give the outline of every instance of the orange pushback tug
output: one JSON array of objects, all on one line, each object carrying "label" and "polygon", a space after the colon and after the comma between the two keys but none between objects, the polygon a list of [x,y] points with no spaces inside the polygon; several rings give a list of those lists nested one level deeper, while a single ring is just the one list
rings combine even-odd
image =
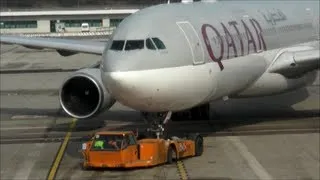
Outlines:
[{"label": "orange pushback tug", "polygon": [[177,160],[182,158],[202,155],[203,151],[203,138],[198,134],[191,134],[184,138],[173,137],[167,140],[160,138],[146,138],[138,140],[134,132],[130,131],[117,132],[113,131],[97,132],[88,142],[82,144],[82,153],[84,158],[83,167],[84,169],[95,168],[126,168],[149,167],[161,164],[172,163],[175,158]]}]

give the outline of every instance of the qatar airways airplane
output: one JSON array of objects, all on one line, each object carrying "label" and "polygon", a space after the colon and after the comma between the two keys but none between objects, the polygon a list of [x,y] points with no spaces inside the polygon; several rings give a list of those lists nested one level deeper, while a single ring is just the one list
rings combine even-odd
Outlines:
[{"label": "qatar airways airplane", "polygon": [[6,36],[1,36],[1,42],[16,44],[37,48],[54,48],[64,57],[78,53],[87,53],[101,55],[101,63],[97,66],[79,70],[65,80],[60,89],[60,102],[63,109],[71,116],[77,118],[90,118],[109,108],[117,101],[127,106],[142,112],[150,121],[157,121],[156,125],[160,128],[175,114],[179,112],[190,112],[192,119],[204,119],[209,118],[209,103],[217,100],[231,98],[246,98],[262,96],[268,96],[292,91],[307,85],[315,80],[319,66],[319,1],[223,1],[219,2],[205,2],[160,4],[140,10],[124,19],[112,35],[107,43],[101,42],[91,42],[79,40],[68,40],[44,38],[33,38]]}]

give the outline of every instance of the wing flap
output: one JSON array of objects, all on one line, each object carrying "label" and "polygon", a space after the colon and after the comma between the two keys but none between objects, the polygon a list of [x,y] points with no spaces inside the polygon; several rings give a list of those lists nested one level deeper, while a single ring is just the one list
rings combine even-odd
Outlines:
[{"label": "wing flap", "polygon": [[95,41],[83,40],[79,40],[55,38],[40,38],[36,37],[28,38],[30,37],[10,36],[2,36],[4,35],[0,36],[0,41],[1,43],[10,44],[17,44],[25,47],[37,49],[47,48],[51,49],[55,49],[61,54],[60,52],[64,52],[63,54],[69,54],[71,55],[77,53],[84,53],[91,54],[102,55],[106,44],[106,42]]},{"label": "wing flap", "polygon": [[269,72],[282,74],[283,75],[289,78],[293,78],[302,76],[306,73],[320,68],[320,53],[319,49],[316,49],[312,48],[314,49],[309,49],[298,51],[287,51],[281,54],[269,70]]}]

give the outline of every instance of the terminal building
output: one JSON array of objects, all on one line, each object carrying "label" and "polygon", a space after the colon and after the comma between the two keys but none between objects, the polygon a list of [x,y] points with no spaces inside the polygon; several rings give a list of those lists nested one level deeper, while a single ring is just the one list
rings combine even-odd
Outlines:
[{"label": "terminal building", "polygon": [[21,11],[1,12],[1,19],[0,23],[1,33],[46,33],[65,32],[63,33],[72,32],[92,32],[107,31],[111,30],[117,26],[124,18],[134,12],[138,11],[138,9],[118,9],[110,10],[107,9],[103,10],[65,10],[43,11]]},{"label": "terminal building", "polygon": [[[59,33],[73,33],[82,32],[111,34],[112,32],[123,19],[133,13],[143,8],[153,5],[167,3],[169,0],[40,0],[0,0],[1,9],[0,16],[0,29],[2,34],[27,34],[34,33],[38,34]],[[181,2],[181,0],[170,0],[170,3]]]}]

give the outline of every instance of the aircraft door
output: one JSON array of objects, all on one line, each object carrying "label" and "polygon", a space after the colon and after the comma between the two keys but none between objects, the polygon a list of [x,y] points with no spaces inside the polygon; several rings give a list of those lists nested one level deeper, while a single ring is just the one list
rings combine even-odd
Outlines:
[{"label": "aircraft door", "polygon": [[176,22],[179,28],[184,35],[189,45],[192,56],[193,63],[194,65],[203,64],[204,62],[204,54],[202,45],[199,37],[196,31],[191,23],[187,21],[183,21],[179,22]]}]

